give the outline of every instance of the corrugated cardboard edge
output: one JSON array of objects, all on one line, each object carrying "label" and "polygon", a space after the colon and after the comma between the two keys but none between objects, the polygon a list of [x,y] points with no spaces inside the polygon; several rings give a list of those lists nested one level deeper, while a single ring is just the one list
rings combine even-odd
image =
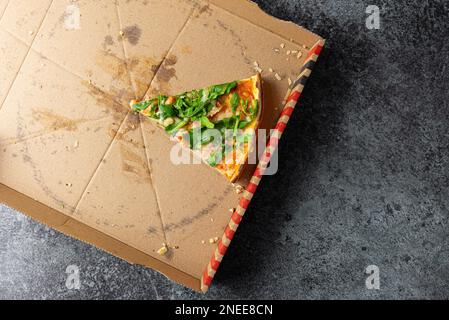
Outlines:
[{"label": "corrugated cardboard edge", "polygon": [[292,85],[284,102],[284,107],[276,126],[271,135],[269,141],[262,157],[240,201],[238,206],[232,215],[231,219],[221,239],[218,243],[217,248],[209,263],[203,273],[201,281],[201,291],[206,294],[226,252],[245,213],[269,164],[272,155],[277,147],[288,122],[298,102],[307,81],[311,74],[313,68],[324,46],[325,41],[320,39],[309,52],[307,56],[298,78]]},{"label": "corrugated cardboard edge", "polygon": [[88,244],[99,248],[115,256],[118,256],[130,263],[154,269],[171,279],[197,291],[200,291],[200,280],[149,255],[122,242],[68,216],[14,190],[0,183],[0,202],[16,210],[25,214],[31,218],[66,235]]}]

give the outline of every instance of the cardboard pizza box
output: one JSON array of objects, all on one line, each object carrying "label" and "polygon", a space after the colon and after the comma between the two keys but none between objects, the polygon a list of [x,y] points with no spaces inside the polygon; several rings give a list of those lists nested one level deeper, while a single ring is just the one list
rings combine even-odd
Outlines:
[{"label": "cardboard pizza box", "polygon": [[[0,0],[0,201],[63,233],[98,247],[130,262],[155,269],[175,281],[197,290],[206,291],[247,208],[324,43],[322,38],[296,25],[270,17],[251,2],[244,0],[118,0],[78,1],[56,0]],[[247,189],[242,193],[207,165],[175,165],[170,159],[170,151],[174,144],[163,131],[154,124],[129,111],[128,101],[162,93],[171,94],[250,77],[260,70],[264,80],[264,112],[262,128],[275,129],[257,167],[249,166],[237,183]],[[170,248],[165,256],[157,253],[164,243]]]}]

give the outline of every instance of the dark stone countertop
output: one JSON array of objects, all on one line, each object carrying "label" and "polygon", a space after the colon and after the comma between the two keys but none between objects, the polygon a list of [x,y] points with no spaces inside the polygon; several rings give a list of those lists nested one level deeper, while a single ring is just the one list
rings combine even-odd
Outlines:
[{"label": "dark stone countertop", "polygon": [[[203,296],[170,282],[156,272],[126,263],[115,257],[44,227],[4,207],[0,207],[0,298],[89,298],[118,299],[255,298],[357,298],[449,298],[449,108],[449,46],[446,40],[449,33],[449,1],[375,1],[381,10],[381,30],[368,30],[365,25],[367,1],[335,1],[331,0],[279,1],[258,0],[260,6],[275,16],[298,23],[328,39],[327,46],[308,84],[298,109],[288,126],[280,148],[280,170],[276,176],[265,178],[222,265],[210,292]],[[81,272],[81,290],[68,290],[65,286],[67,265],[79,265]],[[365,285],[365,267],[376,264],[380,270],[380,290],[368,290]]]}]

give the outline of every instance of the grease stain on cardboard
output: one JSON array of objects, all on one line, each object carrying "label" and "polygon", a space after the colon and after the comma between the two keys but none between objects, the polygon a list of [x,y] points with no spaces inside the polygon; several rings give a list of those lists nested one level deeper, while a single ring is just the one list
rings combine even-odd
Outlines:
[{"label": "grease stain on cardboard", "polygon": [[123,144],[120,144],[120,152],[122,159],[122,170],[127,176],[131,176],[133,180],[141,184],[150,183],[151,179],[148,173],[148,168],[146,160],[144,156],[138,154],[130,149]]},{"label": "grease stain on cardboard", "polygon": [[142,31],[140,27],[137,25],[134,25],[126,27],[123,30],[125,39],[132,45],[134,46],[138,44],[141,36],[142,35]]},{"label": "grease stain on cardboard", "polygon": [[129,92],[124,89],[120,90],[115,90],[115,92],[106,92],[100,89],[88,81],[82,79],[81,84],[88,90],[88,94],[95,99],[97,106],[100,106],[104,108],[106,114],[112,114],[114,121],[121,121],[125,115],[129,111],[123,104],[119,103],[120,99],[129,94]]},{"label": "grease stain on cardboard", "polygon": [[171,79],[176,77],[176,68],[174,68],[178,61],[177,55],[170,54],[164,61],[160,66],[155,76],[154,81],[156,86],[150,88],[150,94],[155,95],[163,93],[163,94],[167,94],[171,88],[170,83]]},{"label": "grease stain on cardboard", "polygon": [[32,108],[32,116],[34,120],[40,123],[45,127],[44,131],[49,132],[58,130],[63,129],[69,131],[76,131],[78,128],[78,124],[85,122],[87,121],[83,119],[70,119],[66,117],[53,113],[50,109],[37,108]]},{"label": "grease stain on cardboard", "polygon": [[[126,91],[119,95],[116,100],[120,101],[128,99],[128,101],[134,98],[141,99],[148,89],[151,80],[161,64],[161,62],[150,56],[138,55],[124,59],[107,50],[100,50],[97,54],[96,59],[96,63],[102,70],[111,75],[114,81],[119,83],[131,85],[130,80],[134,88],[128,87]],[[117,90],[115,86],[111,86],[110,91],[113,92]]]}]

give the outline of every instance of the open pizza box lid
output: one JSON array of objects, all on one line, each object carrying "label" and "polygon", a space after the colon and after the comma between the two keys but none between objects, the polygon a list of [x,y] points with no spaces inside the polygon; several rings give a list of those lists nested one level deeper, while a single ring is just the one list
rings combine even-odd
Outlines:
[{"label": "open pizza box lid", "polygon": [[[239,223],[256,189],[270,155],[277,143],[323,45],[321,38],[294,24],[278,20],[265,14],[254,4],[245,0],[217,0],[203,1],[155,0],[79,1],[51,0],[0,0],[0,201],[59,231],[103,249],[130,262],[155,269],[172,279],[196,290],[207,290]],[[149,121],[129,112],[128,101],[162,93],[171,94],[250,77],[255,74],[256,64],[263,70],[264,114],[261,128],[276,129],[255,173],[253,166],[237,183],[248,189],[239,195],[230,183],[207,165],[174,165],[170,159],[170,151],[174,144],[162,130]],[[157,253],[164,242],[170,247],[169,253],[162,255]],[[220,241],[210,244],[209,240],[217,237]]]}]

